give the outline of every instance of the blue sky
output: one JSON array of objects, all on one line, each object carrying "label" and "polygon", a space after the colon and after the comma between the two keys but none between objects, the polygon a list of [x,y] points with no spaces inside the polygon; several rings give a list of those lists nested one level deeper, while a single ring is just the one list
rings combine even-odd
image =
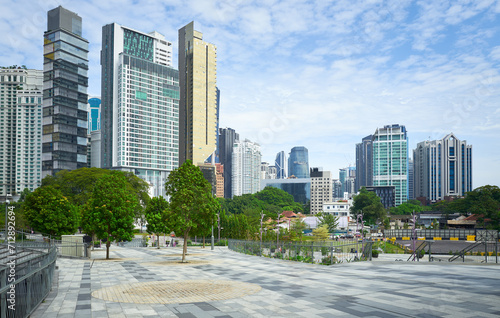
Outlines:
[{"label": "blue sky", "polygon": [[100,96],[100,70],[101,26],[114,22],[145,32],[158,31],[173,43],[174,67],[177,63],[177,30],[192,20],[206,41],[217,44],[218,54],[217,80],[221,93],[220,126],[235,128],[241,137],[261,143],[264,161],[273,162],[277,151],[288,151],[296,145],[309,148],[310,165],[322,167],[337,176],[339,168],[355,165],[355,143],[384,125],[398,123],[406,126],[410,140],[410,152],[419,141],[439,139],[452,132],[459,138],[473,145],[473,186],[500,185],[500,3],[492,0],[460,1],[376,1],[307,1],[297,0],[283,1],[203,0],[147,1],[0,0],[0,28],[2,35],[0,46],[0,65],[24,64],[30,68],[42,69],[42,37],[46,27],[46,12],[60,4],[83,17],[83,36],[90,41],[90,79],[89,94]]}]

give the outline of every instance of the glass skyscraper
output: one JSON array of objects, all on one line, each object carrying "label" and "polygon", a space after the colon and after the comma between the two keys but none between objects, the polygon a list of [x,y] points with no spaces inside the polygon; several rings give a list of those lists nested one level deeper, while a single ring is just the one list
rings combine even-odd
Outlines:
[{"label": "glass skyscraper", "polygon": [[286,155],[284,151],[281,151],[277,153],[275,161],[275,166],[277,171],[276,178],[277,179],[286,179],[287,177],[287,170],[288,172],[287,166],[287,162]]},{"label": "glass skyscraper", "polygon": [[147,34],[113,23],[104,26],[101,55],[102,77],[101,96],[102,100],[101,113],[101,167],[132,172],[150,184],[154,196],[165,195],[164,184],[170,171],[178,167],[179,122],[179,72],[171,67],[171,43],[166,41],[163,35],[156,32]]},{"label": "glass skyscraper", "polygon": [[372,140],[373,136],[370,135],[363,138],[361,143],[356,144],[356,172],[355,187],[355,191],[359,191],[360,187],[372,186],[373,170],[372,145]]},{"label": "glass skyscraper", "polygon": [[407,132],[405,126],[396,124],[394,125],[387,125],[382,128],[378,128],[373,135],[372,148],[373,146],[373,186],[395,186],[395,204],[397,207],[408,200],[408,149]]},{"label": "glass skyscraper", "polygon": [[224,186],[224,198],[232,198],[232,156],[234,147],[234,143],[239,140],[239,134],[235,132],[235,130],[231,128],[219,128],[218,147],[219,157],[220,163],[224,166],[223,170]]},{"label": "glass skyscraper", "polygon": [[295,177],[296,178],[309,178],[308,148],[300,146],[292,148],[288,160],[288,177],[291,178]]},{"label": "glass skyscraper", "polygon": [[49,11],[48,16],[47,30],[44,34],[44,81],[43,102],[42,177],[54,174],[62,170],[73,170],[87,166],[87,105],[88,97],[87,93],[88,79],[88,41],[82,37],[82,19],[76,14],[60,6]]},{"label": "glass skyscraper", "polygon": [[101,100],[98,98],[90,98],[88,101],[89,106],[88,127],[88,132],[89,134],[94,131],[100,130],[101,128],[100,122],[101,120],[101,108],[100,110]]}]

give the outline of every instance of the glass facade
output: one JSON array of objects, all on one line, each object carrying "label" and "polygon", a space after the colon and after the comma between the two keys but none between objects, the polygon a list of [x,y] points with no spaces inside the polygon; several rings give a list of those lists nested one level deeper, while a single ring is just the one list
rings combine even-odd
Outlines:
[{"label": "glass facade", "polygon": [[142,169],[157,169],[170,171],[178,167],[178,148],[179,138],[178,133],[179,99],[170,97],[177,94],[166,94],[166,92],[178,91],[178,71],[168,67],[138,59],[134,57],[122,54],[119,75],[118,132],[118,166]]},{"label": "glass facade", "polygon": [[137,33],[127,29],[124,29],[123,46],[123,53],[145,60],[153,62],[154,52],[154,40],[152,37]]},{"label": "glass facade", "polygon": [[[48,30],[44,35],[44,81],[43,104],[42,176],[52,175],[62,170],[72,170],[87,166],[87,116],[86,105],[88,101],[87,89],[88,83],[87,73],[88,69],[88,42],[81,37],[81,18],[76,14],[61,7],[59,7],[48,12]],[[68,20],[72,22],[68,26]]]},{"label": "glass facade", "polygon": [[295,147],[291,149],[291,151],[288,160],[288,175],[290,179],[294,177],[299,178],[309,178],[309,172],[308,153],[308,149],[304,147]]},{"label": "glass facade", "polygon": [[395,186],[395,205],[398,206],[408,200],[408,146],[405,126],[395,125],[391,125],[378,129],[373,136],[373,186]]}]

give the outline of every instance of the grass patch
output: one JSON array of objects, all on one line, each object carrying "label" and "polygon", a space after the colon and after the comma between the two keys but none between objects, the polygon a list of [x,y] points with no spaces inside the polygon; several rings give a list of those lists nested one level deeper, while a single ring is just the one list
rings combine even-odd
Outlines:
[{"label": "grass patch", "polygon": [[374,250],[379,248],[382,249],[383,252],[389,254],[403,254],[405,253],[404,249],[389,242],[375,242],[373,246],[373,248]]}]

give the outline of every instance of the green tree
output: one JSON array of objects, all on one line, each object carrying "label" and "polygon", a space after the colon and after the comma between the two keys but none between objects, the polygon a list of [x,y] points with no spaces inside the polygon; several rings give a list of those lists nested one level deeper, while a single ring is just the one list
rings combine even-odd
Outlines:
[{"label": "green tree", "polygon": [[[414,213],[412,212],[419,213],[427,210],[426,207],[422,206],[418,200],[412,200],[412,203],[408,202],[403,203],[397,207],[392,207],[390,210],[390,214],[393,215],[411,215]],[[414,203],[418,202],[418,204]]]},{"label": "green tree", "polygon": [[106,259],[109,259],[109,253],[110,243],[112,240],[121,241],[129,241],[133,238],[133,234],[135,210],[138,205],[138,199],[134,192],[127,187],[127,179],[122,175],[118,175],[110,174],[101,176],[96,182],[91,195],[84,208],[83,219],[83,229],[88,233],[95,233],[99,239],[106,239]]},{"label": "green tree", "polygon": [[303,220],[301,219],[300,219],[293,220],[293,221],[291,230],[297,238],[301,241],[302,241],[303,234],[303,230],[307,228],[307,226]]},{"label": "green tree", "polygon": [[497,186],[486,185],[475,189],[467,194],[461,203],[463,204],[459,208],[462,213],[466,211],[480,216],[479,221],[487,228],[500,230],[500,188]]},{"label": "green tree", "polygon": [[184,240],[182,262],[185,262],[185,257],[187,250],[187,241],[191,230],[203,225],[201,224],[213,224],[217,216],[216,214],[220,207],[219,201],[212,195],[212,190],[211,186],[204,178],[200,168],[193,165],[188,159],[182,166],[176,169],[171,172],[165,185],[167,195],[170,196],[170,204],[166,214],[170,224],[169,228],[173,229],[177,232],[182,233]]},{"label": "green tree", "polygon": [[74,234],[77,229],[79,219],[77,210],[61,192],[50,186],[38,188],[32,193],[27,196],[23,206],[23,210],[26,218],[32,228],[42,233],[58,237],[62,235]]},{"label": "green tree", "polygon": [[329,235],[328,231],[328,227],[326,224],[318,227],[312,231],[313,235],[315,240],[322,241],[324,241],[328,239]]},{"label": "green tree", "polygon": [[157,248],[160,249],[159,238],[159,234],[169,232],[167,227],[166,212],[168,208],[169,203],[161,196],[159,197],[155,197],[150,200],[144,212],[145,218],[147,222],[147,226],[146,231],[150,234],[156,234],[157,238]]},{"label": "green tree", "polygon": [[384,221],[382,220],[386,217],[386,213],[384,207],[381,202],[380,198],[373,192],[367,191],[365,187],[362,187],[357,195],[353,199],[353,205],[350,209],[351,212],[356,218],[359,213],[363,213],[363,220],[368,224],[375,224],[379,221]]},{"label": "green tree", "polygon": [[318,220],[320,221],[319,225],[322,226],[322,225],[326,225],[329,233],[330,233],[334,232],[337,227],[338,227],[339,221],[338,217],[334,216],[333,214],[320,212],[321,213],[317,213]]}]

